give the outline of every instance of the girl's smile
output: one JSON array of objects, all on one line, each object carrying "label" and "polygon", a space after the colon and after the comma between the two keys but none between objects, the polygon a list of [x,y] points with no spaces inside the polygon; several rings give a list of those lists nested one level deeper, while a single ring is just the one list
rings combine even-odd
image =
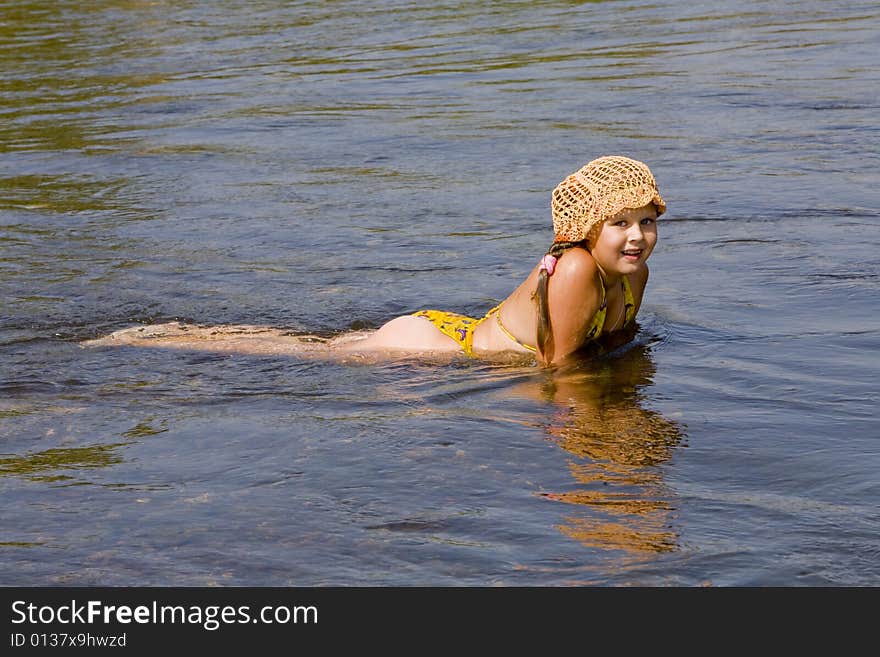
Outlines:
[{"label": "girl's smile", "polygon": [[637,262],[640,258],[644,250],[642,249],[627,249],[622,252],[625,260],[632,262]]}]

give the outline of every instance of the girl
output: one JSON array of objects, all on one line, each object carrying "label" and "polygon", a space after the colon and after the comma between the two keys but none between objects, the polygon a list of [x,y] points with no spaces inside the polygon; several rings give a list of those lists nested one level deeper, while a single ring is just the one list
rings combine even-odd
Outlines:
[{"label": "girl", "polygon": [[86,344],[121,344],[246,353],[293,353],[305,356],[398,353],[462,353],[474,357],[506,353],[534,354],[544,365],[557,364],[587,345],[615,346],[631,338],[633,326],[648,277],[647,261],[657,241],[656,219],[666,208],[647,165],[619,155],[597,158],[563,180],[552,192],[551,207],[555,238],[553,244],[525,280],[507,298],[479,319],[431,308],[393,319],[372,333],[348,335],[329,340],[306,336],[293,336],[283,330],[252,326],[196,327],[173,323],[126,329]]},{"label": "girl", "polygon": [[526,279],[503,302],[478,319],[440,310],[425,310],[393,319],[365,338],[337,345],[344,350],[462,351],[471,357],[503,351],[532,352],[545,364],[558,363],[582,347],[631,326],[638,311],[648,277],[647,261],[657,241],[656,219],[666,208],[649,168],[641,162],[621,156],[607,156],[593,160],[561,182],[552,192],[551,205],[555,241]]}]

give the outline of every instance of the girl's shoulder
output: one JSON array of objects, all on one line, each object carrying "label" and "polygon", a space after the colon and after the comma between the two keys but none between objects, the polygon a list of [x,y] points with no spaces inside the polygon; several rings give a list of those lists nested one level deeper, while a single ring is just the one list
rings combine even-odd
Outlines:
[{"label": "girl's shoulder", "polygon": [[572,268],[590,268],[594,271],[597,267],[595,260],[592,255],[587,249],[580,247],[573,247],[565,251],[560,258],[559,264],[565,263],[565,266]]},{"label": "girl's shoulder", "polygon": [[576,247],[568,250],[559,259],[553,276],[554,284],[567,286],[571,285],[580,290],[588,290],[597,289],[602,286],[598,265],[590,252],[583,248]]}]

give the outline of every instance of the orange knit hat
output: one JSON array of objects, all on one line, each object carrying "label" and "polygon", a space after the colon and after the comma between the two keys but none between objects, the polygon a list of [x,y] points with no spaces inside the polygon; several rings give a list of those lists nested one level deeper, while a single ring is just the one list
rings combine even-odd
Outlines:
[{"label": "orange knit hat", "polygon": [[566,178],[552,191],[551,208],[556,242],[567,241],[577,242],[587,239],[591,232],[600,226],[604,220],[627,208],[638,208],[653,202],[659,216],[665,212],[666,205],[659,193],[652,173],[644,163],[622,156],[605,156],[593,160]]}]

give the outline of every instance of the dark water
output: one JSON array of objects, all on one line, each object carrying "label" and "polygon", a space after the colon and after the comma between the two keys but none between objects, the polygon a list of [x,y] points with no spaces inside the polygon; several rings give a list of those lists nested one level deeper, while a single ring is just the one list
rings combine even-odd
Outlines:
[{"label": "dark water", "polygon": [[[869,2],[494,2],[180,2],[0,2],[0,535],[0,585],[68,585],[880,585],[880,431],[877,427],[880,276],[880,96],[880,11]],[[550,243],[549,192],[570,171],[605,153],[623,153],[650,163],[668,203],[634,346],[561,376],[529,366],[459,361],[444,366],[406,359],[382,364],[305,362],[290,358],[80,347],[77,342],[141,322],[260,323],[327,335],[378,325],[395,315],[430,305],[478,315],[508,294]]]}]

